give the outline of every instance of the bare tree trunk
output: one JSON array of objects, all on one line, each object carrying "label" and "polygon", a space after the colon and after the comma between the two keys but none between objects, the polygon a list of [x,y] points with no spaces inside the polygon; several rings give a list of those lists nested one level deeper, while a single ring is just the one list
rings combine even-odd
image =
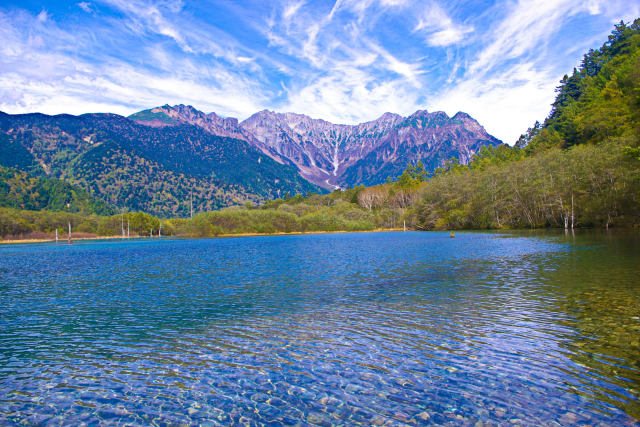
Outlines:
[{"label": "bare tree trunk", "polygon": [[574,212],[574,197],[573,192],[572,190],[571,197],[571,228],[573,231],[574,227],[574,219],[575,221]]},{"label": "bare tree trunk", "polygon": [[70,220],[68,223],[68,243],[71,244],[72,242],[72,237],[71,233],[72,233]]},{"label": "bare tree trunk", "polygon": [[562,199],[560,196],[558,199],[560,206],[561,218],[564,224],[564,229],[568,231],[569,225],[569,215],[565,211]]}]

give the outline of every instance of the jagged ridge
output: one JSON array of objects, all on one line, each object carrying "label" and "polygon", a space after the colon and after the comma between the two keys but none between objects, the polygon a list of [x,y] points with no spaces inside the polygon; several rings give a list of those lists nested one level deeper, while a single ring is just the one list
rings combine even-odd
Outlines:
[{"label": "jagged ridge", "polygon": [[408,163],[422,162],[432,171],[449,158],[455,157],[465,164],[484,145],[497,145],[502,142],[492,136],[472,117],[461,111],[451,118],[445,113],[420,110],[407,117],[387,112],[375,120],[355,125],[341,125],[295,113],[278,113],[266,110],[257,113],[242,122],[232,118],[223,118],[213,113],[205,114],[190,106],[178,105],[173,107],[167,105],[131,115],[132,120],[152,126],[171,126],[181,123],[194,124],[215,135],[228,136],[244,140],[279,162],[295,165],[303,177],[316,184],[328,188],[377,184],[399,175]]}]

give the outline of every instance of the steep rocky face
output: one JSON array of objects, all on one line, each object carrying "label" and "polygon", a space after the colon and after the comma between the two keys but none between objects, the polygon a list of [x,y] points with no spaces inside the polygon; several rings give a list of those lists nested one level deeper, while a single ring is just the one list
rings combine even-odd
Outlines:
[{"label": "steep rocky face", "polygon": [[401,174],[409,163],[423,162],[427,170],[434,170],[450,158],[455,157],[462,163],[468,163],[476,152],[484,145],[497,145],[502,142],[488,134],[478,122],[465,113],[459,113],[450,119],[444,112],[429,113],[423,110],[415,113],[399,122],[388,132],[382,136],[371,150],[343,171],[338,182],[343,186],[366,185],[374,185],[384,182],[387,176],[395,177]]},{"label": "steep rocky face", "polygon": [[428,169],[432,170],[443,164],[448,158],[455,157],[465,164],[484,145],[497,145],[502,142],[487,133],[479,123],[467,114],[460,112],[451,118],[443,112],[430,113],[425,110],[420,110],[407,117],[387,112],[375,120],[355,125],[340,125],[294,113],[277,113],[266,110],[257,113],[240,123],[234,118],[223,118],[213,113],[205,114],[190,106],[179,105],[158,107],[135,114],[129,117],[140,123],[152,126],[172,126],[183,123],[196,125],[215,135],[228,136],[246,141],[277,161],[294,165],[303,177],[316,184],[330,189],[361,184],[370,185],[378,184],[401,174],[408,164],[423,161]]},{"label": "steep rocky face", "polygon": [[327,188],[351,186],[362,184],[372,185],[384,182],[389,178],[399,176],[409,163],[423,162],[431,171],[453,156],[466,164],[482,145],[497,145],[502,142],[488,134],[478,122],[465,113],[459,113],[451,118],[443,112],[430,113],[425,110],[418,111],[406,118],[396,114],[386,113],[376,120],[356,125],[338,125],[299,114],[289,113],[275,113],[267,110],[254,114],[239,125],[251,132],[258,141],[266,147],[291,160],[308,180]]},{"label": "steep rocky face", "polygon": [[337,125],[321,120],[315,120],[303,115],[291,113],[280,114],[265,110],[255,114],[243,122],[242,127],[252,133],[262,146],[292,161],[304,177],[313,182],[320,182],[325,187],[329,186],[326,180],[333,176],[339,161],[340,151],[338,147],[339,141],[344,138],[346,126]]}]

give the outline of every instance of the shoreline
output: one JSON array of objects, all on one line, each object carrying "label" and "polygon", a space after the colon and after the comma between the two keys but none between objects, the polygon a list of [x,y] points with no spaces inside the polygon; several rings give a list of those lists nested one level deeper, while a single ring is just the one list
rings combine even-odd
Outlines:
[{"label": "shoreline", "polygon": [[[379,232],[400,231],[404,230],[401,228],[390,228],[386,229],[360,230],[347,230],[325,231],[312,231],[290,232],[261,233],[226,233],[215,236],[201,237],[194,237],[176,236],[174,237],[197,238],[235,237],[245,237],[268,236],[295,235],[318,234],[333,234],[356,233],[368,233]],[[408,231],[416,231],[414,230],[405,230]]]},{"label": "shoreline", "polygon": [[[224,238],[235,237],[279,236],[288,235],[323,234],[360,233],[386,232],[395,231],[403,231],[403,228],[384,228],[386,229],[362,230],[347,230],[325,231],[311,231],[289,232],[261,233],[227,233],[211,236],[189,236],[181,235],[163,236],[159,239],[173,238],[182,239]],[[88,241],[111,240],[123,240],[123,241],[135,239],[158,239],[158,237],[139,236],[124,238],[121,236],[97,236],[93,237],[82,237],[72,238],[72,241]],[[4,240],[0,239],[0,245],[7,244],[53,243],[56,243],[55,239],[43,239],[24,239]],[[66,245],[68,241],[65,237],[64,239],[59,239],[58,243]],[[405,230],[408,231],[417,231],[415,230]]]},{"label": "shoreline", "polygon": [[[397,228],[378,228],[380,229],[366,230],[308,231],[290,232],[260,233],[226,233],[210,236],[169,235],[160,237],[160,239],[196,239],[219,238],[248,237],[273,236],[303,235],[322,234],[368,233],[385,232],[417,231],[424,232],[449,232],[453,230],[421,230]],[[73,241],[123,240],[158,239],[157,235],[153,237],[143,236],[135,236],[123,238],[119,235],[111,236],[82,237],[72,238]],[[454,232],[506,232],[525,231],[529,232],[544,231],[553,231],[564,232],[568,231],[560,228],[554,229],[545,228],[541,229],[497,229],[493,230],[479,229],[464,229],[454,230]],[[17,244],[55,243],[55,239],[26,239],[4,240],[0,239],[0,245]],[[638,230],[635,228],[620,228],[616,229],[610,229],[607,231],[622,230]],[[58,243],[63,244],[68,244],[66,239],[59,239]],[[573,231],[585,230],[594,229],[592,228],[585,228],[581,229],[576,229]]]},{"label": "shoreline", "polygon": [[[0,239],[0,245],[5,244],[13,244],[36,243],[54,243],[56,242],[55,238],[36,238],[34,239],[18,239],[6,240]],[[82,241],[101,240],[122,239],[122,236],[96,236],[94,237],[72,237],[72,241]],[[58,243],[64,244],[68,244],[68,238],[59,238]],[[139,236],[127,238],[130,239],[136,239],[140,238]]]}]

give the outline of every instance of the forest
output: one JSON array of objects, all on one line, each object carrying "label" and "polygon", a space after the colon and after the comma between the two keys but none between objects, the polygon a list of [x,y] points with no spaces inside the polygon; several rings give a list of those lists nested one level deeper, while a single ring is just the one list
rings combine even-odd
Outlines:
[{"label": "forest", "polygon": [[[0,112],[0,167],[20,170],[32,177],[57,179],[84,189],[112,206],[125,207],[129,210],[138,210],[161,216],[184,216],[190,213],[191,200],[202,209],[213,210],[250,201],[256,203],[278,196],[283,192],[317,192],[323,190],[301,177],[293,166],[281,164],[240,140],[213,135],[194,125],[182,125],[160,128],[141,125],[123,117],[111,114],[86,114],[82,116],[29,114],[11,115]],[[34,209],[26,204],[23,209]]]},{"label": "forest", "polygon": [[542,124],[537,123],[519,138],[515,146],[485,147],[467,167],[451,162],[425,183],[418,201],[414,207],[418,228],[493,228],[582,227],[639,226],[640,219],[640,18],[630,25],[620,22],[602,47],[585,54],[580,67],[562,79],[549,116]]},{"label": "forest", "polygon": [[[75,232],[91,235],[120,236],[128,230],[130,235],[157,235],[161,227],[162,235],[203,236],[250,233],[279,233],[329,231],[364,231],[382,229],[442,230],[447,229],[484,229],[610,227],[639,227],[640,220],[640,23],[639,19],[630,24],[618,23],[602,48],[586,53],[580,66],[561,80],[550,114],[543,123],[536,122],[513,146],[483,147],[466,166],[452,159],[433,172],[428,172],[421,163],[409,165],[401,176],[382,185],[337,190],[329,194],[286,195],[257,205],[245,200],[242,205],[211,211],[207,205],[197,208],[192,218],[160,218],[144,212],[122,212],[92,196],[89,192],[57,180],[30,177],[27,173],[8,168],[0,169],[0,236],[6,239],[42,235],[48,236],[71,225]],[[60,201],[72,199],[73,203],[67,206]]]}]

